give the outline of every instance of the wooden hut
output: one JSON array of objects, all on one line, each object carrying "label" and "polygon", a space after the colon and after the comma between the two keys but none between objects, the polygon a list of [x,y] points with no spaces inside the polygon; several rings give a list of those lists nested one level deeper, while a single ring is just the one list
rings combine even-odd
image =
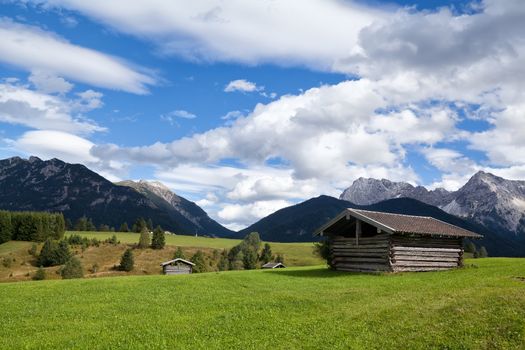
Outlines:
[{"label": "wooden hut", "polygon": [[263,265],[262,264],[262,269],[271,269],[280,268],[284,268],[287,267],[283,264],[279,262],[269,262]]},{"label": "wooden hut", "polygon": [[483,236],[431,217],[414,216],[353,209],[347,209],[318,229],[313,235],[326,236],[330,245],[330,253],[332,265],[336,270],[347,271],[370,272],[386,271],[391,272],[444,270],[461,266],[463,251],[463,238],[479,238]]},{"label": "wooden hut", "polygon": [[172,260],[161,263],[162,268],[165,275],[186,274],[192,274],[192,269],[195,264],[189,261],[179,258],[177,258]]}]

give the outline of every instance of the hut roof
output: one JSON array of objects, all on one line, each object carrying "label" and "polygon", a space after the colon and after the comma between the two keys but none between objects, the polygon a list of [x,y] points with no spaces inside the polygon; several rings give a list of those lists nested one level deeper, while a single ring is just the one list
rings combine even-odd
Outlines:
[{"label": "hut roof", "polygon": [[285,267],[284,264],[283,264],[279,262],[269,262],[267,263],[263,265],[262,264],[262,268],[276,268],[280,266]]},{"label": "hut roof", "polygon": [[392,234],[396,233],[403,234],[414,234],[456,237],[481,238],[481,235],[431,217],[388,213],[347,208],[336,217],[315,231],[314,235],[322,235],[326,231],[331,231],[330,229],[340,224],[342,218],[347,220],[351,217],[361,220],[386,232]]},{"label": "hut roof", "polygon": [[188,265],[195,266],[195,264],[187,260],[179,258],[177,258],[175,259],[161,263],[161,266],[163,266],[171,264],[177,262],[182,262],[184,264]]}]

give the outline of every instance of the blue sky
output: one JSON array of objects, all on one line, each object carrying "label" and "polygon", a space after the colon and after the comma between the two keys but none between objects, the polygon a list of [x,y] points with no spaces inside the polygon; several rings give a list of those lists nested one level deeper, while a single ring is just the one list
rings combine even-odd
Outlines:
[{"label": "blue sky", "polygon": [[214,218],[232,228],[240,228],[277,209],[320,194],[337,195],[359,177],[376,177],[453,190],[463,184],[477,170],[487,170],[508,178],[525,179],[525,118],[522,91],[525,71],[521,66],[525,45],[524,10],[519,1],[358,1],[314,0],[310,2],[236,1],[167,2],[159,1],[114,2],[65,0],[41,1],[0,1],[0,156],[29,155],[82,163],[113,181],[142,178],[161,181],[180,194],[200,204]]}]

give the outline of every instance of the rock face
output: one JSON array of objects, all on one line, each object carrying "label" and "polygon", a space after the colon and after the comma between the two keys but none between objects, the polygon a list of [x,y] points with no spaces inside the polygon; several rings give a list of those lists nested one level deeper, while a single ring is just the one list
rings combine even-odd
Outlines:
[{"label": "rock face", "polygon": [[413,198],[425,203],[433,205],[438,207],[448,203],[451,197],[451,193],[441,188],[431,191],[421,186],[415,187],[408,183],[402,182],[393,182],[386,179],[379,180],[370,178],[359,178],[348,188],[341,194],[340,199],[361,205],[369,205],[393,198]]},{"label": "rock face", "polygon": [[[82,165],[76,164],[69,164],[57,159],[43,161],[35,157],[31,157],[27,160],[17,157],[0,160],[0,209],[11,210],[30,210],[63,212],[65,217],[73,222],[84,215],[91,218],[96,225],[105,224],[118,228],[124,221],[131,225],[138,217],[151,218],[153,223],[173,232],[186,234],[205,233],[200,231],[203,225],[198,226],[182,215],[176,216],[167,207],[172,207],[163,200],[156,202],[133,188],[116,185]],[[188,203],[187,215],[191,216],[192,212],[198,212],[199,217],[208,216],[195,204],[173,194],[173,199],[178,198],[183,206]],[[218,228],[208,234],[227,235],[232,232],[218,224]]]},{"label": "rock face", "polygon": [[141,180],[137,182],[127,180],[117,183],[117,185],[124,186],[132,188],[150,200],[166,212],[189,232],[193,234],[203,234],[221,237],[229,237],[235,234],[234,232],[224,227],[209,217],[206,212],[193,202],[190,201],[173,193],[170,189],[160,182],[156,181],[151,181]]},{"label": "rock face", "polygon": [[398,183],[385,180],[367,179],[361,178],[357,180],[341,194],[340,198],[357,204],[366,205],[388,199],[404,197],[411,198],[439,207],[448,213],[474,221],[486,227],[495,235],[525,241],[525,181],[519,181],[507,180],[489,173],[479,171],[466,184],[457,191],[451,192],[441,189],[430,191],[423,187],[415,187],[407,183]]}]

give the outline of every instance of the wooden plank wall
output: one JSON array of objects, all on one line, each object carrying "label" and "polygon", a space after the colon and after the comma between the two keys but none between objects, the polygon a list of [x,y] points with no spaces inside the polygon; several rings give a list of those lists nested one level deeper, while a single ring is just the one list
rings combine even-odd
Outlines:
[{"label": "wooden plank wall", "polygon": [[390,240],[391,244],[390,262],[393,272],[412,271],[425,271],[444,270],[460,266],[463,252],[461,238],[416,237],[411,237],[400,235],[393,235]]},{"label": "wooden plank wall", "polygon": [[391,271],[389,260],[389,234],[381,234],[371,237],[359,237],[357,245],[355,237],[350,238],[346,237],[337,236],[332,239],[331,253],[333,258],[332,263],[336,270],[344,271],[363,272]]}]

